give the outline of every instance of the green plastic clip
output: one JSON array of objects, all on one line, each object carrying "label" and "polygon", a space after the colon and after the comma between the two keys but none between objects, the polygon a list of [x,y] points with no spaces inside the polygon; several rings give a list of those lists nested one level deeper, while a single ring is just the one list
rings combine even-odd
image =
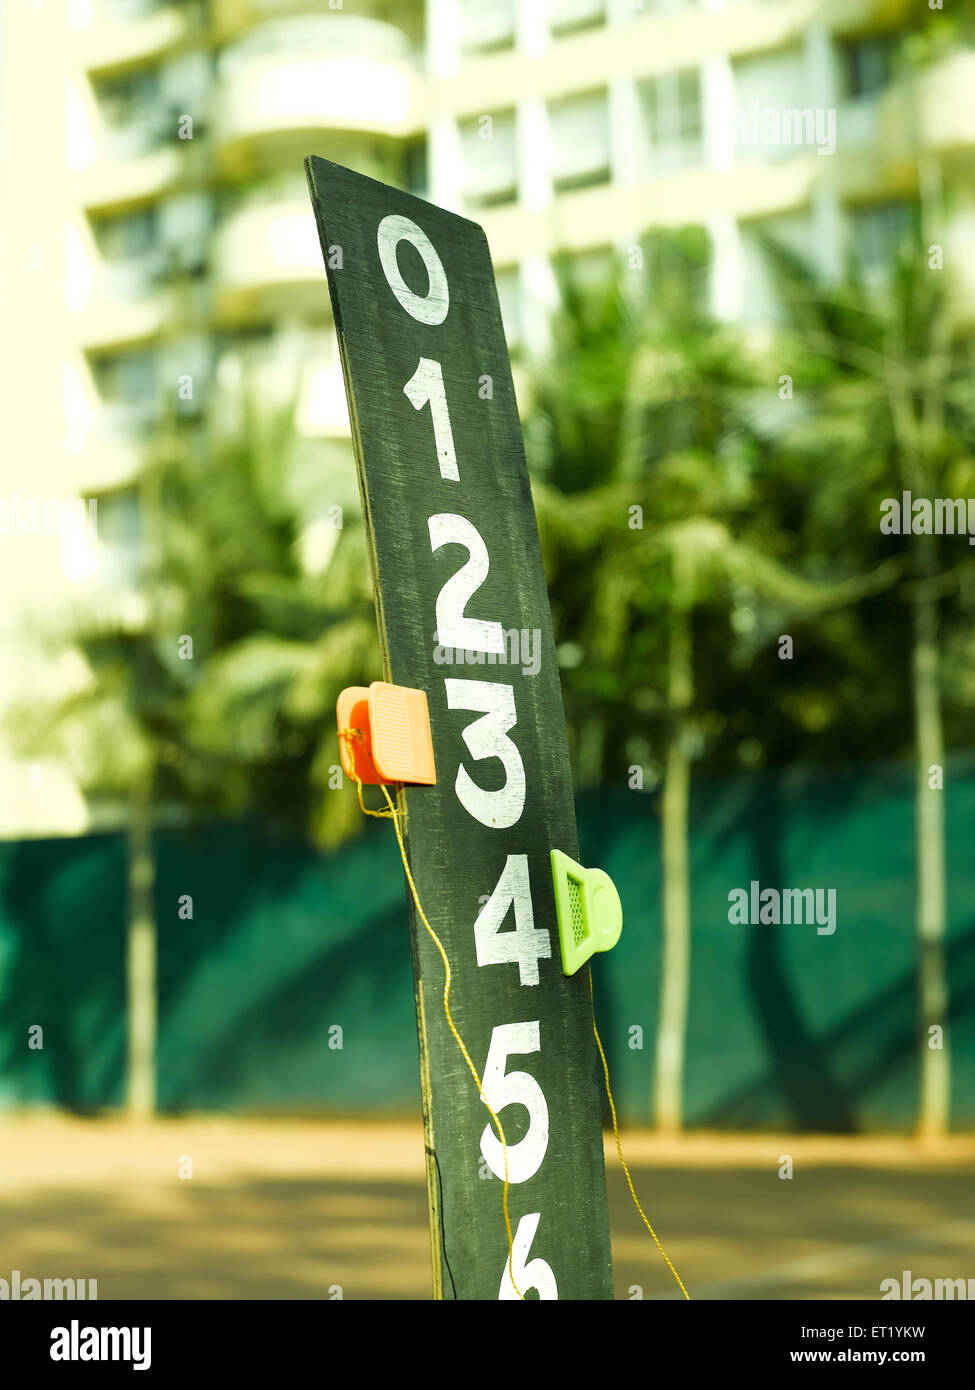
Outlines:
[{"label": "green plastic clip", "polygon": [[550,854],[563,969],[565,976],[572,976],[595,952],[609,950],[619,941],[622,928],[622,906],[618,892],[609,875],[599,869],[586,869],[561,851],[552,850]]}]

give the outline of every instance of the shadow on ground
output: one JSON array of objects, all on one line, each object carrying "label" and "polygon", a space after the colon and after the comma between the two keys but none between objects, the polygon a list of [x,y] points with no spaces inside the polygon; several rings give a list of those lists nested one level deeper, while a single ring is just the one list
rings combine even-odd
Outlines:
[{"label": "shadow on ground", "polygon": [[[229,1299],[422,1299],[430,1297],[430,1263],[421,1135],[415,1123],[361,1126],[223,1120],[151,1126],[142,1132],[117,1123],[61,1121],[5,1126],[0,1133],[0,1277],[98,1279],[98,1298]],[[818,1149],[775,1137],[695,1138],[664,1148],[637,1134],[631,1167],[645,1208],[693,1296],[723,1298],[880,1298],[880,1282],[907,1269],[924,1278],[975,1278],[975,1221],[971,1207],[971,1144],[926,1156],[899,1141],[867,1151],[859,1140],[817,1140]],[[617,1299],[680,1296],[630,1201],[614,1156],[608,1163]],[[179,1156],[196,1156],[196,1177],[179,1179]],[[794,1147],[792,1178],[780,1178],[786,1147]]]}]

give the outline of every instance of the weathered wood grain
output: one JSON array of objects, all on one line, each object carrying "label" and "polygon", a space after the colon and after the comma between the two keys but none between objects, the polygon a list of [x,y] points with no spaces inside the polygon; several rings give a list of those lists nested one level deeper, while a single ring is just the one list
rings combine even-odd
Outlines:
[{"label": "weathered wood grain", "polygon": [[[398,804],[407,812],[408,854],[424,910],[444,944],[454,972],[451,1002],[456,1023],[482,1075],[494,1027],[537,1021],[540,1050],[508,1057],[505,1070],[527,1072],[543,1089],[550,1135],[538,1172],[509,1189],[513,1230],[523,1216],[539,1216],[528,1257],[549,1264],[561,1299],[612,1298],[610,1252],[597,1067],[586,970],[567,980],[561,973],[549,855],[553,846],[578,859],[575,815],[560,686],[546,587],[512,381],[487,240],[478,225],[324,160],[311,157],[307,167],[343,364],[373,571],[385,679],[428,692],[438,784],[401,790]],[[507,1253],[499,1179],[490,1175],[479,1146],[489,1117],[443,1017],[443,965],[408,897],[437,1297],[498,1299]],[[521,663],[446,665],[436,661],[437,599],[445,583],[468,561],[464,548],[451,542],[432,549],[428,518],[436,514],[457,514],[473,524],[486,544],[491,569],[465,606],[465,616],[536,634],[541,669],[526,675]],[[494,682],[512,687],[517,721],[509,731],[525,769],[524,807],[512,826],[484,825],[461,804],[454,783],[461,765],[484,790],[501,789],[507,776],[499,758],[474,759],[463,738],[478,714],[448,707],[446,680]],[[522,983],[518,963],[477,964],[474,923],[512,855],[527,856],[535,928],[549,933],[550,956],[538,960],[538,983]],[[449,305],[441,322],[419,322],[398,303],[381,265],[377,228],[392,213],[408,218],[426,232],[446,272]],[[422,357],[440,362],[457,466],[440,469],[430,405],[416,410],[404,391]],[[426,296],[429,278],[416,249],[401,243],[395,262],[411,291]],[[510,1146],[526,1135],[529,1111],[515,1102],[500,1112]],[[490,377],[493,395],[484,399],[483,378]]]}]

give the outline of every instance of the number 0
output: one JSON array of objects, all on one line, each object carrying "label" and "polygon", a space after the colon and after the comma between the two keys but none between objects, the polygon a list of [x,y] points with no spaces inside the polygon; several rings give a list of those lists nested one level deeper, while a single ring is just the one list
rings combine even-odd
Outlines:
[{"label": "number 0", "polygon": [[[425,232],[412,220],[402,215],[392,214],[382,219],[377,230],[377,243],[382,268],[387,282],[401,306],[417,321],[434,326],[443,322],[448,312],[449,298],[447,279],[442,262]],[[426,295],[419,295],[409,288],[400,272],[397,257],[398,244],[404,240],[410,242],[420,254],[426,269],[429,283]]]}]

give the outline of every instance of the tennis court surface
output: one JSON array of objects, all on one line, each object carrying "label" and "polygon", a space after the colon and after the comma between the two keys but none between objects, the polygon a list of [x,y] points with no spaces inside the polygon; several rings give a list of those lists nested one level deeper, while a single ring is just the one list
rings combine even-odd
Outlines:
[{"label": "tennis court surface", "polygon": [[[41,1114],[0,1120],[0,1278],[98,1279],[98,1298],[429,1299],[430,1261],[421,1131],[418,1123],[189,1117],[142,1124]],[[667,1142],[635,1130],[624,1136],[624,1147],[643,1206],[693,1297],[727,1299],[880,1299],[887,1278],[975,1279],[975,1136],[958,1136],[928,1151],[905,1139],[700,1135]],[[617,1299],[682,1297],[631,1202],[610,1135],[607,1150]],[[791,1157],[793,1178],[779,1177],[785,1155]]]}]

